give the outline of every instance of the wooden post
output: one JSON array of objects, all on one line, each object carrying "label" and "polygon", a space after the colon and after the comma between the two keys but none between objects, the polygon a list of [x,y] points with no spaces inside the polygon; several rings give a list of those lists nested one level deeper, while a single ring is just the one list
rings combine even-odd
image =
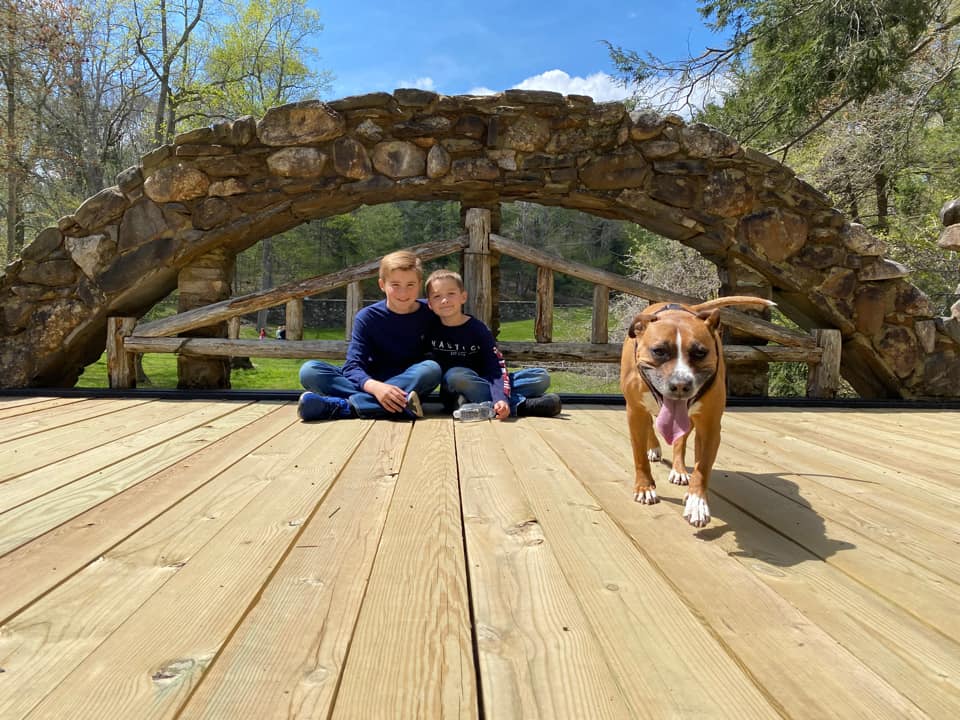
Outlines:
[{"label": "wooden post", "polygon": [[239,316],[233,316],[228,321],[228,330],[227,337],[230,339],[239,339],[241,320]]},{"label": "wooden post", "polygon": [[[235,258],[232,252],[224,248],[217,248],[195,259],[188,265],[180,269],[178,276],[178,313],[230,299]],[[223,358],[200,358],[177,355],[178,389],[230,389],[231,362]],[[225,338],[228,332],[227,317],[223,321],[184,332],[181,337]]]},{"label": "wooden post", "polygon": [[468,295],[466,311],[490,327],[492,322],[492,281],[490,244],[491,222],[491,210],[479,208],[469,208],[466,212],[465,226],[469,235],[469,245],[464,252],[464,282]]},{"label": "wooden post", "polygon": [[136,323],[136,318],[130,317],[107,317],[107,338],[106,349],[109,387],[113,389],[127,389],[136,387],[136,377],[135,354],[125,351],[123,344],[124,338],[132,334]]},{"label": "wooden post", "polygon": [[358,280],[347,285],[345,319],[345,339],[349,341],[352,336],[352,330],[355,317],[362,307],[362,293],[361,286]]},{"label": "wooden post", "polygon": [[609,288],[599,285],[594,285],[594,293],[592,314],[591,337],[591,343],[598,344],[604,344],[608,342],[608,321],[609,299]]},{"label": "wooden post", "polygon": [[537,294],[535,328],[535,341],[542,343],[548,343],[552,342],[554,304],[554,275],[551,269],[543,267],[538,267]]},{"label": "wooden post", "polygon": [[286,304],[285,311],[286,339],[291,340],[303,340],[303,298],[290,299]]},{"label": "wooden post", "polygon": [[842,339],[841,332],[836,329],[815,329],[813,333],[817,346],[823,350],[820,362],[810,366],[807,385],[807,396],[817,398],[835,398],[839,389]]}]

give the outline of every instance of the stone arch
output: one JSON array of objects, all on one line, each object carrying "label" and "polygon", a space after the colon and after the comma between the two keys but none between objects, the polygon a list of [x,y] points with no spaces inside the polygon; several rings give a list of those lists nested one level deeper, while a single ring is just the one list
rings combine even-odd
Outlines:
[{"label": "stone arch", "polygon": [[927,297],[908,280],[908,270],[883,256],[884,245],[832,207],[829,199],[778,162],[709,127],[650,112],[627,113],[623,105],[549,92],[512,90],[494,96],[447,96],[404,88],[329,102],[307,101],[270,109],[262,119],[246,117],[177,135],[173,143],[157,148],[55,226],[42,231],[1,278],[0,385],[7,387],[69,386],[102,351],[108,315],[139,315],[176,287],[178,272],[211,251],[235,252],[306,221],[352,210],[361,205],[403,200],[446,199],[480,207],[518,200],[561,206],[638,224],[694,248],[719,265],[737,263],[767,281],[783,311],[803,328],[834,327],[843,332],[843,374],[864,397],[960,396],[960,344],[947,333]]}]

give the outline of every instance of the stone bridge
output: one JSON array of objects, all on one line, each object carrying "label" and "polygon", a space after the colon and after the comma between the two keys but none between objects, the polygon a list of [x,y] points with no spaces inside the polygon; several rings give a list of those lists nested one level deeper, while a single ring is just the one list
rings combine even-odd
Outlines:
[{"label": "stone bridge", "polygon": [[861,226],[849,223],[824,195],[795,176],[789,168],[711,128],[648,112],[628,113],[621,104],[547,92],[510,90],[495,96],[446,96],[405,89],[326,102],[308,101],[270,109],[261,120],[250,116],[181,134],[117,176],[116,183],[37,236],[0,279],[0,387],[67,387],[103,352],[107,316],[139,316],[177,287],[183,271],[222,278],[225,293],[230,281],[210,258],[226,259],[262,239],[317,218],[347,212],[359,206],[402,200],[458,200],[466,207],[495,207],[498,202],[519,200],[571,208],[610,218],[630,221],[696,249],[719,267],[731,290],[753,289],[771,294],[785,314],[804,328],[839,328],[843,338],[842,374],[863,397],[960,397],[960,345],[956,319],[937,318],[929,299],[909,281],[907,269],[883,257],[885,247]]}]

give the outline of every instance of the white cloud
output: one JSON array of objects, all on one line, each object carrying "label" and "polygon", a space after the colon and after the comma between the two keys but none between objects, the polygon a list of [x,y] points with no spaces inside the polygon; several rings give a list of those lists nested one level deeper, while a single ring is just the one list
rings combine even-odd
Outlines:
[{"label": "white cloud", "polygon": [[436,90],[433,78],[426,76],[415,79],[414,81],[407,80],[403,80],[395,87],[402,88],[414,88],[423,90],[434,91]]},{"label": "white cloud", "polygon": [[498,93],[496,91],[484,86],[479,86],[470,89],[467,94],[470,95],[493,95]]},{"label": "white cloud", "polygon": [[613,77],[603,72],[598,72],[591,74],[584,78],[578,76],[572,77],[563,70],[553,69],[532,77],[528,78],[513,86],[517,89],[534,90],[545,90],[559,92],[565,95],[573,94],[586,95],[591,97],[598,102],[621,100],[629,96],[632,92]]}]

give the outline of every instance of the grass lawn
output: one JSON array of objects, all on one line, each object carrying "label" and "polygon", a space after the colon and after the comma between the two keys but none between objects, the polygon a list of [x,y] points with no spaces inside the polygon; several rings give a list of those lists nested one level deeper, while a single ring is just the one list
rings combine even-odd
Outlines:
[{"label": "grass lawn", "polygon": [[[231,385],[235,389],[299,390],[298,372],[302,359],[251,358],[255,369],[231,371]],[[619,393],[618,368],[610,367],[592,375],[574,370],[551,370],[551,391],[578,394]],[[589,338],[592,309],[588,308],[556,308],[554,322],[554,339],[559,342],[587,342]],[[177,356],[170,354],[148,354],[143,357],[143,368],[152,383],[143,387],[162,388],[177,388]],[[97,362],[87,367],[77,383],[78,388],[108,388],[105,354]],[[503,322],[498,339],[502,341],[533,341],[533,320]],[[343,329],[307,330],[304,339],[344,340]],[[241,339],[255,339],[257,335],[254,327],[241,327]],[[517,366],[509,366],[512,371]]]}]

